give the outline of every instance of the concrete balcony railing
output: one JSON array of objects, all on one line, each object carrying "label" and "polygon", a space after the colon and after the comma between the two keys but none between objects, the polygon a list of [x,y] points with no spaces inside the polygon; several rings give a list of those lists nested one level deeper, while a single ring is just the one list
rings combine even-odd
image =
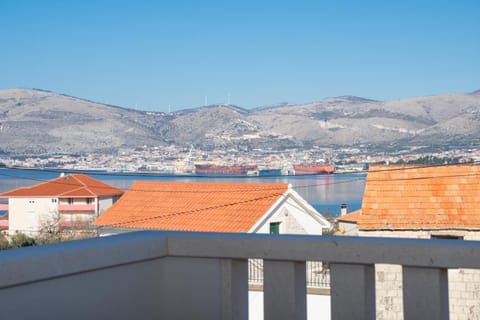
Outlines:
[{"label": "concrete balcony railing", "polygon": [[[324,267],[322,262],[318,261],[306,261],[306,283],[307,287],[316,288],[330,288],[330,270]],[[248,274],[249,284],[254,285],[263,285],[264,276],[263,267],[263,259],[249,259],[248,269]]]},{"label": "concrete balcony railing", "polygon": [[248,259],[263,259],[264,281],[264,319],[306,319],[306,261],[329,261],[331,270],[331,319],[375,319],[375,287],[374,264],[382,263],[402,265],[403,272],[403,307],[405,319],[449,319],[447,268],[480,268],[480,241],[402,239],[354,237],[291,236],[158,232],[139,232],[129,234],[0,252],[0,319],[25,319],[248,319]]}]

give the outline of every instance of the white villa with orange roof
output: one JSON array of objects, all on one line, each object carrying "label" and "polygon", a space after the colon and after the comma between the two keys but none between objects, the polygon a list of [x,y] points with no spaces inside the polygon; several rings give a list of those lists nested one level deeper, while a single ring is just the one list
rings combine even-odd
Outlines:
[{"label": "white villa with orange roof", "polygon": [[325,230],[330,229],[330,223],[315,209],[287,184],[283,183],[201,182],[177,182],[135,181],[132,187],[124,194],[120,200],[97,219],[93,224],[105,227],[106,233],[122,230],[144,229],[211,232],[228,232],[321,235]]},{"label": "white villa with orange roof", "polygon": [[0,198],[8,198],[9,235],[19,231],[31,236],[36,236],[45,228],[58,228],[64,230],[90,230],[91,222],[114,203],[123,194],[123,190],[111,186],[83,174],[69,174],[46,182],[29,187],[24,187],[1,193]]}]

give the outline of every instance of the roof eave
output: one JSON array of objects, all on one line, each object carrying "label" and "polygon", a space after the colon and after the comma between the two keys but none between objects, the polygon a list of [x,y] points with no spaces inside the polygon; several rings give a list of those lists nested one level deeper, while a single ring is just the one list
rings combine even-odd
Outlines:
[{"label": "roof eave", "polygon": [[414,227],[394,228],[390,227],[366,228],[358,227],[359,232],[360,231],[370,232],[379,231],[430,231],[451,230],[472,231],[480,231],[480,226],[478,227],[469,227],[463,226],[465,227]]},{"label": "roof eave", "polygon": [[329,228],[331,227],[331,223],[319,212],[312,206],[294,190],[290,188],[288,190],[289,195],[298,203],[299,203],[306,212],[308,214],[315,220],[321,224],[322,224],[324,229]]},{"label": "roof eave", "polygon": [[272,206],[250,229],[247,233],[254,233],[259,230],[262,225],[281,207],[281,205],[287,201],[289,197],[293,198],[305,211],[309,215],[316,221],[322,225],[322,229],[330,229],[331,225],[322,215],[305,200],[294,190],[289,185],[287,189],[277,200]]},{"label": "roof eave", "polygon": [[260,228],[281,206],[284,202],[286,199],[286,195],[288,192],[288,188],[283,194],[278,197],[278,198],[274,203],[266,212],[261,218],[257,220],[253,226],[249,229],[247,233],[253,233],[257,232]]}]

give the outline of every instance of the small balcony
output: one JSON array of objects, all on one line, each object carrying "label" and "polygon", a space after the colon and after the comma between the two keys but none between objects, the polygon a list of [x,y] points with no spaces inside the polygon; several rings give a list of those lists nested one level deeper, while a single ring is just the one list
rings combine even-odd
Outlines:
[{"label": "small balcony", "polygon": [[58,226],[62,229],[87,229],[89,228],[91,224],[89,220],[79,220],[71,221],[65,220],[61,220],[58,222]]},{"label": "small balcony", "polygon": [[95,210],[95,205],[93,204],[60,204],[59,207],[59,211],[62,212],[94,212]]},{"label": "small balcony", "polygon": [[451,268],[480,268],[480,242],[476,241],[314,236],[276,236],[253,234],[230,234],[163,232],[140,232],[114,236],[6,251],[0,254],[0,318],[41,319],[248,319],[249,259],[263,259],[263,319],[306,319],[307,261],[329,261],[331,289],[331,319],[375,319],[375,264],[393,264],[402,266],[403,284],[403,311],[405,319],[449,319],[447,270]]}]

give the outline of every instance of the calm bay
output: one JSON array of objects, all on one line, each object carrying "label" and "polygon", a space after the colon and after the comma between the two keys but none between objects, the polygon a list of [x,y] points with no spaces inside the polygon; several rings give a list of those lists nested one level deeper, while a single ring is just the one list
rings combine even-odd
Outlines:
[{"label": "calm bay", "polygon": [[[229,175],[217,176],[178,175],[147,173],[120,173],[88,171],[83,173],[116,187],[126,190],[131,187],[135,180],[164,181],[217,181],[252,182],[269,182],[288,183],[305,199],[322,214],[335,216],[339,214],[341,204],[347,204],[349,212],[360,209],[365,186],[365,174],[342,174],[307,176],[250,177],[228,176]],[[30,186],[50,180],[59,176],[61,171],[49,170],[15,169],[1,168],[0,173],[0,192],[8,191],[19,187]]]}]

